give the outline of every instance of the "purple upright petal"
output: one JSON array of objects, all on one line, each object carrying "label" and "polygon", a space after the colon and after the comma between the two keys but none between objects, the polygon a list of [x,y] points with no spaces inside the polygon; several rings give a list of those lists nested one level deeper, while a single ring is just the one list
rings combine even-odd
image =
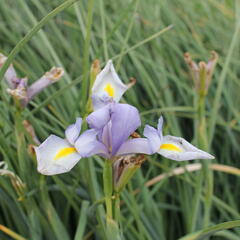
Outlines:
[{"label": "purple upright petal", "polygon": [[124,142],[121,146],[116,154],[117,156],[131,154],[137,153],[150,155],[150,154],[154,153],[153,152],[150,146],[148,139],[144,138],[136,138],[134,139],[130,139]]},{"label": "purple upright petal", "polygon": [[110,120],[104,127],[102,131],[100,132],[98,136],[99,136],[100,141],[109,149],[111,149],[112,141],[111,137],[112,139],[111,133],[112,123]]},{"label": "purple upright petal", "polygon": [[80,133],[81,129],[82,122],[82,118],[77,118],[75,123],[69,126],[65,131],[65,135],[68,141],[73,145],[74,145],[74,143],[78,137]]},{"label": "purple upright petal", "polygon": [[96,154],[102,155],[106,157],[108,157],[108,153],[107,149],[104,144],[98,141],[96,137],[98,133],[99,132],[93,129],[89,129],[91,130],[87,130],[82,134],[80,136],[76,141],[74,145],[81,157],[89,157]]},{"label": "purple upright petal", "polygon": [[112,155],[115,155],[119,148],[127,139],[141,124],[141,122],[138,110],[134,107],[130,105],[126,104],[113,104],[112,107],[111,112],[112,130],[111,128],[112,142]]},{"label": "purple upright petal", "polygon": [[86,120],[90,127],[99,130],[101,129],[109,122],[110,118],[110,105],[106,105],[108,106],[103,107],[96,111],[95,111],[89,115],[88,116],[86,119]]},{"label": "purple upright petal", "polygon": [[157,130],[154,128],[148,125],[146,125],[144,129],[144,133],[143,134],[149,141],[151,148],[153,152],[157,152],[160,146],[161,142],[161,137],[159,135],[158,130]]}]

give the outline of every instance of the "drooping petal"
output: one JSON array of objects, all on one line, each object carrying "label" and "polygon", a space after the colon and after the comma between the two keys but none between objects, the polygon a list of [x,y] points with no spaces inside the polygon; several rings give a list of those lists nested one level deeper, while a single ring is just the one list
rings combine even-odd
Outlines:
[{"label": "drooping petal", "polygon": [[[15,89],[17,87],[18,83],[20,80],[17,76],[17,74],[15,70],[15,69],[11,63],[10,65],[5,73],[4,77],[5,77],[6,80],[10,89]],[[0,69],[6,61],[7,59],[7,57],[1,53],[0,54]]]},{"label": "drooping petal", "polygon": [[93,129],[89,129],[91,130],[87,130],[81,134],[79,138],[76,141],[74,146],[75,146],[78,152],[81,156],[82,157],[89,157],[96,154],[103,155],[107,157],[108,157],[108,153],[107,149],[104,144],[98,141],[96,137],[98,133],[99,132]]},{"label": "drooping petal", "polygon": [[59,80],[63,76],[64,72],[64,70],[60,67],[53,67],[50,71],[45,73],[42,77],[33,83],[28,89],[28,96],[29,100],[30,100],[44,89],[50,85],[54,83]]},{"label": "drooping petal", "polygon": [[67,140],[73,145],[74,145],[74,143],[78,137],[80,133],[81,129],[82,122],[82,118],[77,118],[75,123],[69,126],[68,127],[65,131],[65,135]]},{"label": "drooping petal", "polygon": [[109,97],[111,97],[117,102],[119,101],[121,97],[128,88],[120,79],[115,70],[113,65],[112,60],[109,60],[104,68],[97,76],[92,89],[92,94],[101,97],[102,95],[107,93]]},{"label": "drooping petal", "polygon": [[178,137],[167,135],[168,136],[164,136],[160,146],[159,147],[158,153],[165,157],[173,160],[180,161],[198,159],[214,159],[214,157],[208,153],[201,150],[197,148],[188,142],[184,139],[180,137]]},{"label": "drooping petal", "polygon": [[37,158],[38,167],[38,171],[44,175],[54,175],[67,172],[71,170],[81,158],[80,154],[77,151],[68,141],[59,137],[54,135],[50,135],[39,147],[35,147],[35,150]]},{"label": "drooping petal", "polygon": [[145,138],[133,138],[135,139],[130,139],[124,142],[121,146],[116,154],[116,156],[131,154],[137,153],[150,155],[150,154],[154,153],[153,152],[150,146],[149,141]]},{"label": "drooping petal", "polygon": [[112,127],[111,131],[112,149],[112,155],[115,155],[119,148],[127,139],[141,124],[141,122],[138,110],[134,107],[130,105],[126,104],[113,104],[111,110],[111,115]]},{"label": "drooping petal", "polygon": [[149,125],[146,125],[144,129],[143,135],[149,140],[149,142],[152,152],[157,152],[161,143],[161,136],[160,138],[159,134],[158,130],[157,130]]},{"label": "drooping petal", "polygon": [[86,120],[90,127],[99,130],[101,129],[109,122],[110,118],[110,105],[108,105],[95,111],[89,115],[88,116],[86,119]]}]

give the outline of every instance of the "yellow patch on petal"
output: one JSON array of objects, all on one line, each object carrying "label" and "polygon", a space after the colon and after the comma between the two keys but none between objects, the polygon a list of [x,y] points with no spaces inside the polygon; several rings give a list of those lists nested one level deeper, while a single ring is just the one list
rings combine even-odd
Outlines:
[{"label": "yellow patch on petal", "polygon": [[114,89],[111,84],[108,83],[108,85],[107,83],[104,89],[108,94],[109,96],[114,97]]},{"label": "yellow patch on petal", "polygon": [[66,156],[75,152],[77,152],[75,148],[73,147],[68,147],[61,149],[56,155],[54,158],[54,160],[58,160],[58,159]]},{"label": "yellow patch on petal", "polygon": [[160,144],[160,149],[162,149],[172,151],[182,152],[182,150],[178,147],[172,144],[162,144],[161,146]]}]

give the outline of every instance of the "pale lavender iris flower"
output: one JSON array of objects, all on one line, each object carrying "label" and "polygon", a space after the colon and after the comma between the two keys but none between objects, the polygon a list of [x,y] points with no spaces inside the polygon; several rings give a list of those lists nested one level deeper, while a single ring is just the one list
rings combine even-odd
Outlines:
[{"label": "pale lavender iris flower", "polygon": [[66,140],[54,135],[50,135],[40,146],[35,148],[38,164],[38,171],[45,175],[54,175],[70,171],[82,157],[89,157],[94,155],[98,155],[110,159],[119,156],[136,153],[148,154],[152,153],[150,146],[146,138],[141,138],[129,139],[130,135],[141,125],[139,114],[137,109],[131,105],[125,104],[111,103],[90,114],[86,119],[91,129],[86,130],[79,136],[81,129],[82,120],[80,118],[73,124],[68,127],[65,132]]},{"label": "pale lavender iris flower", "polygon": [[86,119],[90,127],[95,130],[100,132],[97,137],[99,142],[100,142],[104,145],[105,149],[104,151],[101,151],[101,155],[105,157],[110,159],[116,156],[131,154],[135,153],[150,154],[152,153],[150,146],[146,138],[139,138],[129,139],[130,135],[141,125],[141,122],[138,110],[134,107],[127,104],[111,103],[92,113]]},{"label": "pale lavender iris flower", "polygon": [[131,136],[141,124],[139,113],[137,109],[131,105],[118,103],[121,97],[128,88],[120,79],[117,74],[111,61],[109,61],[104,69],[98,75],[92,89],[92,93],[93,107],[95,111],[90,114],[86,119],[90,129],[85,131],[79,137],[82,120],[77,119],[76,123],[69,126],[65,132],[66,140],[53,135],[46,139],[40,146],[35,148],[38,162],[38,171],[43,174],[48,175],[53,175],[69,171],[82,157],[89,157],[95,155],[101,156],[114,162],[122,156],[134,154],[145,154],[149,155],[157,153],[167,158],[178,161],[196,159],[212,159],[213,156],[195,147],[182,138],[171,136],[162,136],[163,117],[159,118],[158,128],[156,129],[148,125],[144,128],[144,136],[147,138],[131,138]]}]

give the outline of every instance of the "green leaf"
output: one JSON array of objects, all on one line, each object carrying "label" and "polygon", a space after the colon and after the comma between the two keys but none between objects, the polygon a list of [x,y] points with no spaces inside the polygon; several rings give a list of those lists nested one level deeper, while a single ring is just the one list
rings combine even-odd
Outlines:
[{"label": "green leaf", "polygon": [[78,240],[82,239],[86,226],[87,220],[87,211],[89,207],[89,202],[87,201],[83,201],[82,204],[81,213],[79,219],[78,225],[74,239],[74,240]]},{"label": "green leaf", "polygon": [[204,229],[194,233],[189,234],[179,239],[180,240],[201,240],[206,238],[210,236],[219,231],[220,231],[236,227],[240,227],[240,220],[235,220],[237,221],[232,221],[226,222],[212,226],[208,228]]}]

